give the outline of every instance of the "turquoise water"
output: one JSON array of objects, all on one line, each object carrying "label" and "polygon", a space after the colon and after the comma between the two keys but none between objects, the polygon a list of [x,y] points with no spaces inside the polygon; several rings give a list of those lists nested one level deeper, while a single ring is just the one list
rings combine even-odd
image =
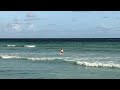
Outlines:
[{"label": "turquoise water", "polygon": [[[120,39],[0,39],[0,79],[119,79],[120,77]],[[61,48],[65,49],[64,50],[64,55],[60,55],[59,53]]]}]

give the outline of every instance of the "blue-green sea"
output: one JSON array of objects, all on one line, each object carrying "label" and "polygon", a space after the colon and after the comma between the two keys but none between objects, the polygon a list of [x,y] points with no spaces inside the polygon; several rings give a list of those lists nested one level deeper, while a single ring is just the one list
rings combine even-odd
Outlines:
[{"label": "blue-green sea", "polygon": [[[0,39],[0,79],[120,79],[120,40],[118,37],[117,39],[113,38],[112,39],[108,38],[102,38],[104,39],[98,38],[40,38],[42,39],[38,38],[32,39],[34,38],[30,38],[26,39]],[[62,56],[60,53],[60,49],[62,48],[64,49],[64,53]]]}]

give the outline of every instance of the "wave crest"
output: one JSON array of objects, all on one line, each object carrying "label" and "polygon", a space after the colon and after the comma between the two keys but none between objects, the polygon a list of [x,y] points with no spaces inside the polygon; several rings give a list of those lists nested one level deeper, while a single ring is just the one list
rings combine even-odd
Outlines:
[{"label": "wave crest", "polygon": [[96,61],[92,62],[82,61],[76,61],[76,64],[84,66],[93,67],[109,67],[120,68],[120,64],[111,63],[111,62],[106,63],[100,62],[94,62]]},{"label": "wave crest", "polygon": [[89,60],[91,61],[86,60],[88,61],[84,60],[80,60],[79,58],[67,57],[24,57],[20,56],[8,55],[0,55],[0,58],[5,59],[15,59],[28,60],[37,61],[35,60],[40,61],[48,61],[57,60],[61,60],[67,62],[74,62],[78,65],[89,67],[108,67],[113,68],[111,67],[116,68],[120,68],[120,64],[116,63],[113,61],[106,61],[108,62],[102,61],[93,61]]},{"label": "wave crest", "polygon": [[36,47],[36,45],[24,45],[24,47],[31,47],[29,48],[33,47]]},{"label": "wave crest", "polygon": [[40,61],[45,60],[53,60],[64,59],[60,57],[22,57],[10,55],[1,55],[0,58],[5,59],[20,59],[33,60],[33,61],[36,60],[42,60]]},{"label": "wave crest", "polygon": [[63,58],[53,57],[41,57],[39,58],[25,58],[29,60],[34,60],[32,61],[37,60],[52,60],[61,59]]},{"label": "wave crest", "polygon": [[4,56],[0,56],[1,58],[5,59],[16,58],[17,59],[22,57],[15,56],[3,55]]},{"label": "wave crest", "polygon": [[7,45],[7,47],[15,47],[17,45]]}]

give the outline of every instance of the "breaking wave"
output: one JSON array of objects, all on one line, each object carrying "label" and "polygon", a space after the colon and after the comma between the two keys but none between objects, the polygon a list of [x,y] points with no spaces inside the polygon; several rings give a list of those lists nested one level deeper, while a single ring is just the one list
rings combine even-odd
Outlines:
[{"label": "breaking wave", "polygon": [[53,60],[62,59],[64,58],[52,57],[43,57],[39,58],[25,58],[28,60],[34,60],[32,61],[37,60]]},{"label": "breaking wave", "polygon": [[0,58],[5,59],[20,59],[31,60],[35,61],[36,60],[42,60],[40,61],[45,60],[43,61],[47,60],[51,60],[64,59],[60,57],[22,57],[10,55],[1,55]]},{"label": "breaking wave", "polygon": [[31,47],[36,47],[36,45],[24,45],[24,47],[28,47],[33,48]]},{"label": "breaking wave", "polygon": [[7,47],[15,47],[17,45],[7,45]]},{"label": "breaking wave", "polygon": [[[36,47],[36,45],[16,45],[18,46],[11,44],[9,44],[2,47],[29,47],[29,48]],[[1,47],[3,46],[0,46]]]},{"label": "breaking wave", "polygon": [[18,59],[16,58],[20,58],[22,57],[14,56],[7,55],[3,55],[1,56],[0,57],[0,58],[7,59],[13,58]]},{"label": "breaking wave", "polygon": [[109,67],[120,68],[120,64],[116,64],[111,62],[104,63],[106,62],[94,62],[96,61],[92,62],[82,61],[76,61],[76,64],[83,66],[92,67]]},{"label": "breaking wave", "polygon": [[57,60],[61,60],[65,62],[73,62],[78,65],[82,66],[91,67],[101,67],[116,68],[120,68],[120,64],[116,63],[113,61],[94,61],[88,60],[90,61],[78,58],[68,57],[24,57],[20,56],[8,55],[0,55],[0,58],[5,59],[18,59],[25,60],[40,61],[50,61]]}]

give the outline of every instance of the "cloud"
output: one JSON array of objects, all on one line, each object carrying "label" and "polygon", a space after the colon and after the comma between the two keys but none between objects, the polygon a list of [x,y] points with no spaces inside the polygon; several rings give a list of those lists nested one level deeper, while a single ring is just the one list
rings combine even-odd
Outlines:
[{"label": "cloud", "polygon": [[34,32],[35,30],[35,25],[33,24],[31,24],[26,27],[27,31],[29,31]]},{"label": "cloud", "polygon": [[22,27],[18,24],[11,24],[11,29],[15,31],[21,31],[22,29]]},{"label": "cloud", "polygon": [[32,25],[29,25],[29,29],[33,29],[34,28],[34,24],[30,24]]}]

